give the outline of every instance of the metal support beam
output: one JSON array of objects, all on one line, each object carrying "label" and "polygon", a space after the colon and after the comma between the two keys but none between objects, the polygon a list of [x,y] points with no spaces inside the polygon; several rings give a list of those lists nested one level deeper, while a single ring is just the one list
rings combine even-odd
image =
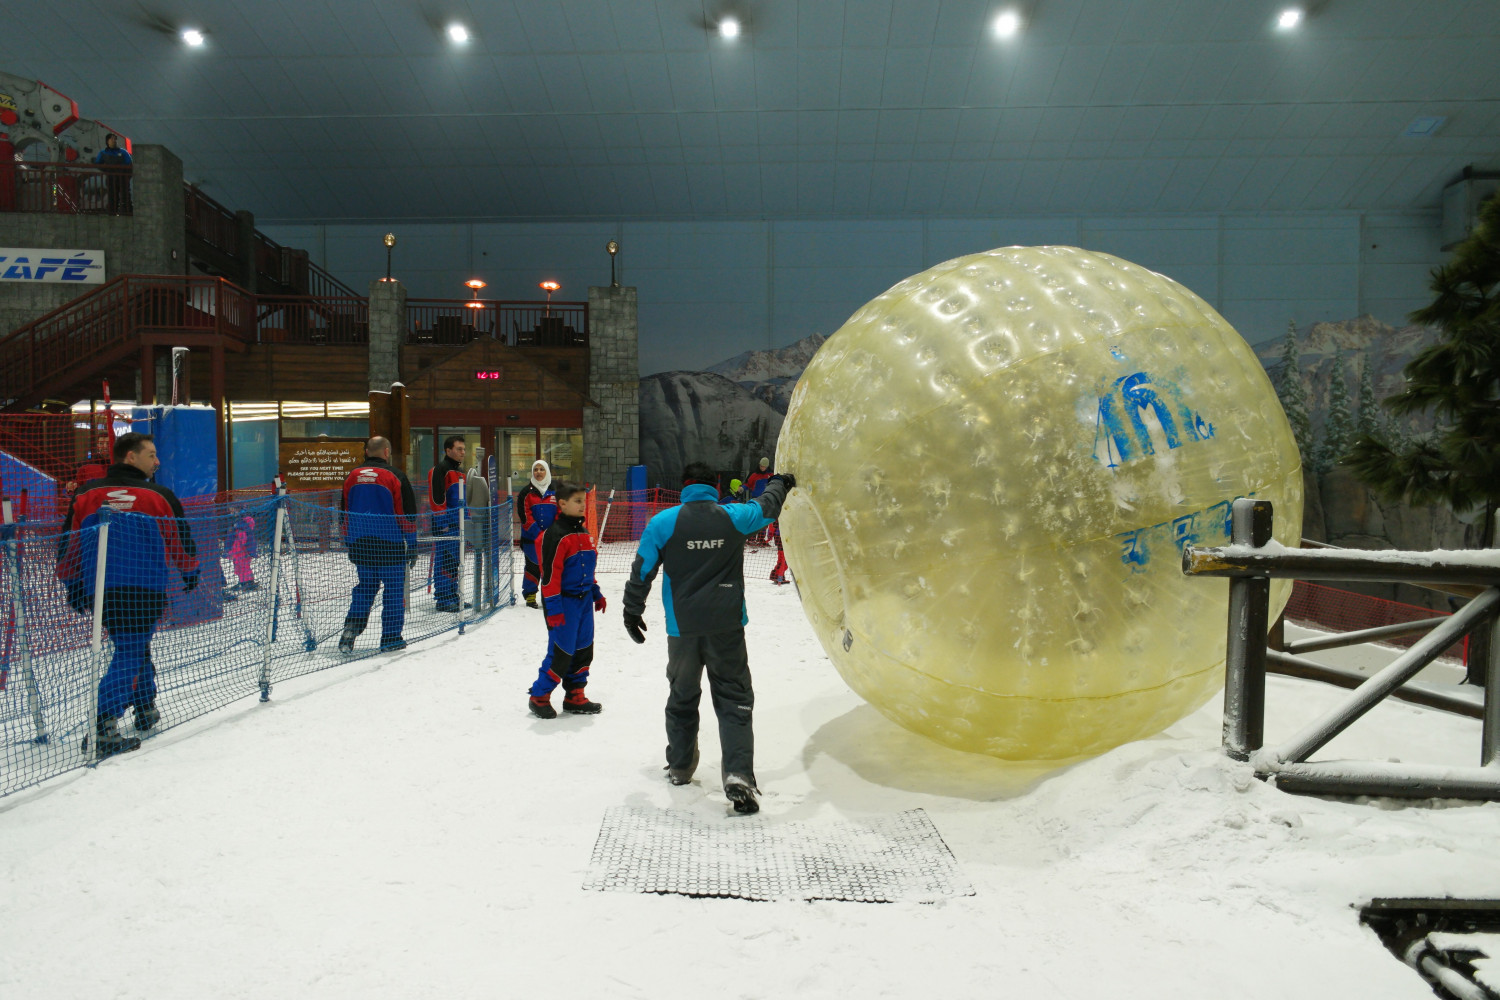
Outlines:
[{"label": "metal support beam", "polygon": [[1375,795],[1420,798],[1460,798],[1500,801],[1500,770],[1492,768],[1464,768],[1414,764],[1355,761],[1278,764],[1268,772],[1275,777],[1277,788],[1288,792],[1330,795]]},{"label": "metal support beam", "polygon": [[1490,588],[1457,612],[1385,668],[1363,683],[1346,702],[1335,707],[1284,744],[1257,757],[1257,769],[1274,769],[1283,762],[1302,762],[1329,742],[1382,699],[1417,674],[1444,650],[1477,625],[1486,621],[1500,604],[1500,590]]},{"label": "metal support beam", "polygon": [[1207,548],[1189,547],[1183,550],[1183,572],[1189,575],[1221,577],[1249,577],[1286,578],[1309,581],[1351,581],[1443,584],[1462,583],[1488,587],[1500,585],[1500,550],[1476,550],[1467,558],[1437,558],[1435,553],[1394,550],[1362,552],[1346,549],[1288,549],[1279,547],[1264,553],[1251,551],[1237,543],[1230,547]]},{"label": "metal support beam", "polygon": [[1490,637],[1485,684],[1484,719],[1482,737],[1481,764],[1485,766],[1500,766],[1500,616],[1491,623]]},{"label": "metal support beam", "polygon": [[[1268,672],[1328,683],[1354,691],[1368,679],[1367,675],[1344,670],[1293,655],[1269,650],[1267,656]],[[1483,718],[1483,704],[1446,694],[1438,690],[1404,686],[1392,691],[1391,697],[1412,703],[1476,719]]]},{"label": "metal support beam", "polygon": [[1424,633],[1446,621],[1448,616],[1444,615],[1410,622],[1372,628],[1295,641],[1285,645],[1285,650],[1290,653],[1301,653],[1360,644],[1386,638],[1391,638]]},{"label": "metal support beam", "polygon": [[[1223,745],[1229,756],[1244,761],[1264,744],[1266,637],[1269,624],[1269,580],[1263,577],[1240,577],[1230,581],[1226,646]],[[1271,540],[1272,506],[1269,501],[1240,498],[1232,504],[1232,540],[1236,545],[1261,547]]]}]

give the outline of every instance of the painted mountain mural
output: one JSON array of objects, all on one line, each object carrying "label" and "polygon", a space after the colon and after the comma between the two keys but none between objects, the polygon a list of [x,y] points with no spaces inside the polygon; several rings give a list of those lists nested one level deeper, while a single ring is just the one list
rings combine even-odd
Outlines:
[{"label": "painted mountain mural", "polygon": [[[1337,322],[1321,322],[1297,329],[1297,367],[1312,427],[1311,453],[1305,456],[1307,505],[1303,533],[1314,539],[1357,548],[1462,548],[1471,543],[1472,527],[1444,509],[1390,504],[1379,500],[1344,470],[1319,455],[1335,394],[1332,387],[1335,370],[1344,369],[1344,396],[1357,421],[1362,384],[1367,379],[1377,402],[1401,390],[1404,366],[1423,348],[1436,341],[1436,331],[1416,326],[1393,327],[1369,316]],[[815,333],[782,349],[748,351],[700,371],[664,372],[641,379],[641,452],[651,482],[676,487],[684,463],[699,457],[724,472],[747,473],[763,456],[775,459],[775,445],[795,382],[827,338]],[[1278,388],[1284,383],[1284,335],[1257,343],[1255,351]],[[1414,417],[1399,425],[1381,408],[1386,426],[1406,436],[1430,430],[1431,417]],[[1418,603],[1414,590],[1365,588]]]}]

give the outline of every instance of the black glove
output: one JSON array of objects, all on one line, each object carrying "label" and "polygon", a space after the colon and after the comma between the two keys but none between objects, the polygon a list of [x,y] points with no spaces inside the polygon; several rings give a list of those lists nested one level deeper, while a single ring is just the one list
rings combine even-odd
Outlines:
[{"label": "black glove", "polygon": [[192,592],[197,587],[199,580],[199,573],[195,571],[184,575],[183,582],[184,583],[183,592],[186,593]]},{"label": "black glove", "polygon": [[643,617],[626,611],[624,615],[624,623],[627,631],[635,642],[639,644],[645,644],[646,638],[645,633],[647,629]]},{"label": "black glove", "polygon": [[781,480],[788,492],[796,486],[796,479],[794,475],[790,473],[779,473],[770,478],[774,480]]}]

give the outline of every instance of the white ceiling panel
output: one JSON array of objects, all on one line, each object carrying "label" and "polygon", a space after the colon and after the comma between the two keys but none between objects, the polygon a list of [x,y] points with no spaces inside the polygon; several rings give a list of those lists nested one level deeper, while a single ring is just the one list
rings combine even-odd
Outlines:
[{"label": "white ceiling panel", "polygon": [[[215,198],[285,222],[494,212],[680,218],[1102,212],[1432,211],[1443,187],[1463,165],[1500,170],[1500,18],[1493,0],[1335,0],[1315,7],[1299,32],[1275,30],[1276,0],[1026,0],[1022,32],[1004,41],[991,32],[996,0],[766,0],[741,7],[745,34],[728,42],[711,29],[724,8],[695,0],[485,0],[425,8],[402,0],[245,0],[200,5],[209,44],[190,51],[129,4],[80,0],[72,7],[12,4],[0,29],[0,68],[50,84],[79,101],[82,116],[108,122],[139,142],[169,143],[192,178],[210,178]],[[1427,139],[1400,136],[1414,117],[1446,116],[1446,124]],[[474,37],[459,49],[443,36],[449,17],[467,23]]]}]

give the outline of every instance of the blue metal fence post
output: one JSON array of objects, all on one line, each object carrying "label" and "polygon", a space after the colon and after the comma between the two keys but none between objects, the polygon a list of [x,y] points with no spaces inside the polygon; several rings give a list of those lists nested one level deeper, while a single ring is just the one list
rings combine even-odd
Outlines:
[{"label": "blue metal fence post", "polygon": [[107,555],[112,509],[103,505],[98,512],[97,549],[93,599],[93,616],[91,642],[91,663],[90,682],[88,695],[90,710],[85,721],[85,745],[89,748],[86,756],[89,763],[97,763],[100,759],[98,751],[97,724],[99,709],[99,687],[104,672],[103,661],[103,631],[102,620],[105,591]]}]

